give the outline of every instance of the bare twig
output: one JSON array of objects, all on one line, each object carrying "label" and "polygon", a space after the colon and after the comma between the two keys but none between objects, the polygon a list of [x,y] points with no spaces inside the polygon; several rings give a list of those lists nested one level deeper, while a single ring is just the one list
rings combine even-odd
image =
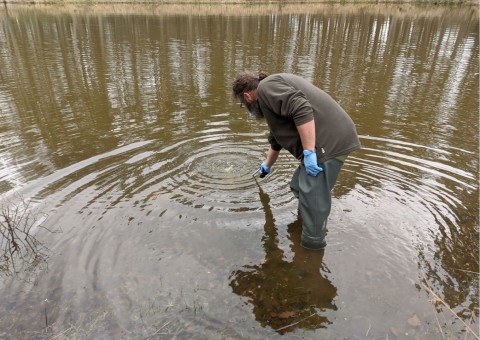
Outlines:
[{"label": "bare twig", "polygon": [[[46,264],[46,254],[48,250],[43,243],[38,240],[32,233],[33,227],[37,225],[37,219],[33,213],[29,202],[18,196],[18,202],[5,201],[0,203],[0,275],[17,276],[20,272],[20,268],[25,272],[29,272],[42,263]],[[42,227],[39,222],[37,226]]]},{"label": "bare twig", "polygon": [[452,267],[445,267],[447,268],[463,272],[472,274],[479,275],[479,272],[472,271],[458,268]]},{"label": "bare twig", "polygon": [[56,335],[49,339],[51,340],[56,339],[62,337],[62,336],[67,334],[67,333],[75,327],[71,326],[69,328]]},{"label": "bare twig", "polygon": [[277,329],[274,330],[277,331],[277,332],[288,328],[296,325],[317,314],[314,313],[298,321],[288,325],[282,327]]},{"label": "bare twig", "polygon": [[156,335],[158,335],[160,331],[171,323],[169,320],[167,323],[166,323],[161,327],[153,333],[142,340],[146,340],[151,338]]},{"label": "bare twig", "polygon": [[365,336],[367,337],[369,333],[371,328],[371,324],[369,324],[369,326]]},{"label": "bare twig", "polygon": [[[428,282],[425,277],[424,279],[425,283],[423,285],[426,290],[431,294],[433,295],[435,299],[441,302],[457,319],[458,320],[465,326],[466,330],[472,334],[475,338],[480,340],[480,339],[479,335],[475,333],[467,323],[454,312],[446,302],[441,299],[438,295],[434,293],[430,286],[429,287]],[[442,334],[443,336],[443,331]]]},{"label": "bare twig", "polygon": [[437,315],[435,314],[436,321],[439,329],[442,335],[442,338],[445,340],[445,337],[439,321]]}]

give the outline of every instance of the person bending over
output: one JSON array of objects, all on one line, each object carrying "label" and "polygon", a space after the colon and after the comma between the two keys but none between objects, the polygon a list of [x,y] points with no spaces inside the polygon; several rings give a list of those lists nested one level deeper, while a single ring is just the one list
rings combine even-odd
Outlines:
[{"label": "person bending over", "polygon": [[266,120],[270,130],[268,140],[270,145],[265,161],[261,164],[259,171],[261,178],[269,174],[282,148],[286,149],[301,162],[291,178],[290,188],[299,201],[299,210],[303,221],[302,226],[301,245],[305,248],[315,250],[325,249],[326,243],[325,238],[327,221],[331,208],[331,191],[348,154],[361,147],[354,122],[345,111],[331,96],[302,77],[286,73],[268,75],[264,73],[257,74],[247,71],[237,75],[232,85],[232,96],[248,109],[250,114]]}]

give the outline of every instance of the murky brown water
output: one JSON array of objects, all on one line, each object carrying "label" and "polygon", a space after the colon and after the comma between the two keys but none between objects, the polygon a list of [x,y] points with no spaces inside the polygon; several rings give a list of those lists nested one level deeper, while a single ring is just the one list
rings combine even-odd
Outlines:
[{"label": "murky brown water", "polygon": [[[289,338],[371,339],[392,338],[475,338],[469,327],[478,334],[479,209],[478,202],[478,66],[479,48],[477,11],[470,8],[379,6],[336,6],[297,11],[274,10],[269,13],[250,7],[232,13],[227,6],[210,15],[190,7],[187,12],[162,12],[162,7],[123,11],[2,8],[0,23],[0,190],[4,202],[14,203],[19,196],[29,202],[36,238],[45,242],[46,262],[12,279],[10,269],[3,270],[0,286],[0,338],[188,338],[272,338],[282,334]],[[262,161],[266,147],[266,124],[250,119],[244,111],[230,102],[229,89],[234,75],[243,69],[296,73],[309,79],[335,97],[355,120],[364,148],[349,157],[335,189],[325,253],[304,251],[299,245],[300,229],[296,204],[287,186],[297,160],[283,153],[272,175],[257,186],[251,175]]]}]

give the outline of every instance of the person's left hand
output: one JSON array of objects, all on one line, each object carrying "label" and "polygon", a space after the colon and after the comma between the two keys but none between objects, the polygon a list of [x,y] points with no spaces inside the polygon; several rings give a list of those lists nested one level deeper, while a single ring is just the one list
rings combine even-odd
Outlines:
[{"label": "person's left hand", "polygon": [[323,171],[322,167],[318,166],[317,161],[317,156],[315,151],[305,150],[303,151],[304,157],[304,164],[308,175],[310,175],[316,177],[319,173]]}]

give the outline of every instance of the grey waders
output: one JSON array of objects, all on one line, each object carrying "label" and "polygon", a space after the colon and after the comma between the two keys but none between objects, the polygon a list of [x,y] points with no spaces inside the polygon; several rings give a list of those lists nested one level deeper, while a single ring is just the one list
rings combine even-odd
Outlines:
[{"label": "grey waders", "polygon": [[326,247],[326,243],[325,239],[327,228],[327,221],[331,208],[331,193],[344,162],[337,158],[328,160],[320,165],[324,170],[315,177],[308,175],[303,164],[298,167],[294,173],[290,185],[293,194],[299,199],[299,209],[303,222],[302,226],[301,245],[305,248],[315,250],[320,250]]}]

